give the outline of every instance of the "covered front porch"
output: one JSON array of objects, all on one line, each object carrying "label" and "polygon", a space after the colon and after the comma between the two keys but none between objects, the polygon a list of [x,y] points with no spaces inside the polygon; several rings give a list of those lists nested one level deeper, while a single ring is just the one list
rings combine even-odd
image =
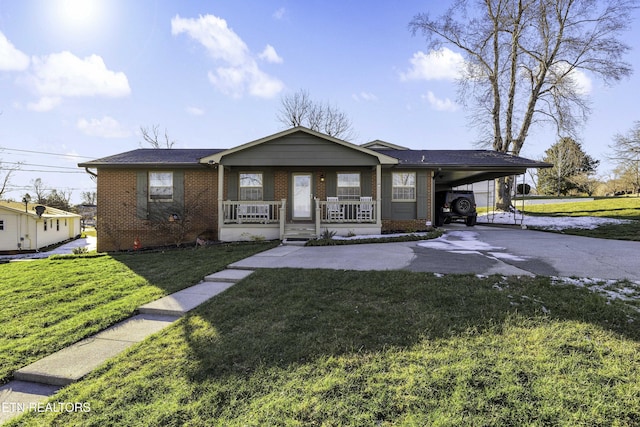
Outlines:
[{"label": "covered front porch", "polygon": [[371,197],[361,197],[357,200],[340,200],[336,197],[329,197],[325,200],[313,198],[308,206],[303,203],[296,203],[295,199],[291,201],[289,207],[287,198],[276,201],[220,201],[219,241],[264,240],[306,240],[319,237],[326,230],[341,236],[375,234],[380,234],[382,226],[380,219],[380,204]]},{"label": "covered front porch", "polygon": [[217,221],[218,239],[222,241],[293,239],[308,239],[318,237],[326,230],[337,235],[379,234],[381,230],[382,168],[396,164],[396,159],[305,128],[298,127],[200,159],[200,162],[217,169],[218,191]]}]

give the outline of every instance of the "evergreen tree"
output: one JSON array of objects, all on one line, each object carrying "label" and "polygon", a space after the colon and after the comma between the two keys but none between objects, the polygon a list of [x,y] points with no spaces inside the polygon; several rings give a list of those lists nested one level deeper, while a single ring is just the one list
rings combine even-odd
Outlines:
[{"label": "evergreen tree", "polygon": [[539,171],[539,190],[541,194],[554,194],[558,196],[567,195],[571,190],[583,191],[589,193],[589,189],[585,187],[586,178],[594,175],[599,162],[584,152],[580,144],[571,138],[564,137],[545,151],[545,156],[542,161],[553,164],[553,168],[547,169],[543,169]]}]

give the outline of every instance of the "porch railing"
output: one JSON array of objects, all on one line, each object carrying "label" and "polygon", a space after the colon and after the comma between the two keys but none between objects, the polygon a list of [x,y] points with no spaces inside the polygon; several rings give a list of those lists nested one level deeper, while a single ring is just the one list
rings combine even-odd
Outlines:
[{"label": "porch railing", "polygon": [[317,200],[320,213],[320,219],[322,223],[377,223],[376,211],[377,201],[366,199],[360,200],[341,200],[337,201],[331,200]]},{"label": "porch railing", "polygon": [[223,213],[223,219],[224,223],[233,223],[237,224],[248,223],[260,223],[264,224],[279,223],[281,214],[282,201],[222,201]]}]

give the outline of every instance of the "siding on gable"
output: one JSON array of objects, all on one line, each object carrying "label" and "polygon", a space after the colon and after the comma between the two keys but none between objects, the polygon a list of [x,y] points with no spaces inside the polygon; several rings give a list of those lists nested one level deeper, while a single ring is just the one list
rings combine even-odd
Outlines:
[{"label": "siding on gable", "polygon": [[226,166],[260,166],[299,167],[322,166],[343,166],[348,167],[373,166],[379,163],[377,158],[362,152],[307,134],[291,134],[253,147],[224,156],[221,163]]}]

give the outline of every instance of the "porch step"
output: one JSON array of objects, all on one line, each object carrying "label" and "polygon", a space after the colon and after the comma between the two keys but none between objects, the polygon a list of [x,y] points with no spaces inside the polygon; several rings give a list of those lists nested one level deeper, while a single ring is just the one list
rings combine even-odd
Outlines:
[{"label": "porch step", "polygon": [[283,244],[296,244],[293,242],[303,243],[307,241],[316,238],[315,230],[315,226],[312,224],[286,224],[283,239]]}]

